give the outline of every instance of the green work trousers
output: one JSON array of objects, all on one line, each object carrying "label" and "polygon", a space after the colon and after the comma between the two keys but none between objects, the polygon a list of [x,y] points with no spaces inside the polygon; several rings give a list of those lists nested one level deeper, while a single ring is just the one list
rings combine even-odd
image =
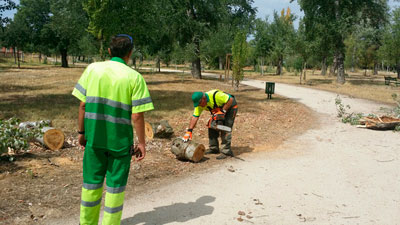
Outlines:
[{"label": "green work trousers", "polygon": [[98,225],[100,212],[103,188],[104,178],[106,178],[106,191],[104,207],[104,214],[102,222],[103,225],[119,225],[121,220],[125,191],[130,168],[131,155],[129,153],[129,147],[126,151],[120,152],[116,152],[105,149],[93,148],[88,145],[85,149],[83,161],[83,183],[81,199],[80,220],[80,225]]},{"label": "green work trousers", "polygon": [[[208,130],[209,138],[209,147],[211,151],[217,152],[219,151],[224,154],[229,155],[233,155],[231,148],[232,132],[224,132],[209,128]],[[234,123],[236,115],[238,110],[237,105],[235,99],[232,106],[227,112],[226,111],[224,123],[223,125],[233,128]],[[218,137],[221,136],[221,141],[222,147],[221,151],[219,148],[219,144]]]}]

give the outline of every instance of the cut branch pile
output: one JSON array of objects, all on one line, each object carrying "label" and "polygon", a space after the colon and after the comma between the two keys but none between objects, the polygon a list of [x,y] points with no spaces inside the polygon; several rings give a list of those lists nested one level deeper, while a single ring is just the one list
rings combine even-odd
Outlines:
[{"label": "cut branch pile", "polygon": [[400,126],[400,119],[387,116],[378,117],[380,116],[376,117],[364,117],[359,121],[361,126],[359,126],[359,127],[377,130],[393,130],[398,126]]}]

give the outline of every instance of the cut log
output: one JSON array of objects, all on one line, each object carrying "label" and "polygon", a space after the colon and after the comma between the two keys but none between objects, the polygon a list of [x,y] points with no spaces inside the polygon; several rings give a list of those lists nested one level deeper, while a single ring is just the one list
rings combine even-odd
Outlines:
[{"label": "cut log", "polygon": [[145,134],[148,139],[159,138],[170,138],[174,133],[172,128],[169,124],[167,120],[161,120],[163,121],[151,123],[145,122]]},{"label": "cut log", "polygon": [[392,130],[396,128],[396,127],[400,125],[400,119],[387,116],[384,116],[380,117],[376,117],[378,118],[370,117],[364,117],[361,119],[360,120],[360,124],[365,126],[365,127],[369,129],[380,130]]},{"label": "cut log", "polygon": [[145,123],[145,134],[146,138],[150,140],[154,138],[154,134],[153,129],[150,123],[146,122]]},{"label": "cut log", "polygon": [[23,122],[19,124],[19,128],[24,129],[38,128],[42,126],[46,126],[41,129],[41,130],[43,134],[41,137],[36,138],[32,141],[41,143],[44,146],[51,150],[58,150],[62,148],[64,144],[65,139],[65,135],[64,134],[61,130],[51,127],[52,122],[49,120],[41,120],[43,121],[31,122]]},{"label": "cut log", "polygon": [[42,127],[43,136],[40,138],[36,138],[36,141],[40,142],[40,143],[48,148],[48,149],[53,150],[58,150],[62,148],[64,144],[65,139],[65,135],[64,134],[61,130],[51,127],[44,127],[43,129]]},{"label": "cut log", "polygon": [[183,160],[189,160],[194,162],[198,162],[203,158],[205,150],[205,146],[203,144],[199,144],[193,141],[188,141],[190,142],[184,143],[182,138],[177,138],[173,140],[171,148],[171,151],[178,159]]}]

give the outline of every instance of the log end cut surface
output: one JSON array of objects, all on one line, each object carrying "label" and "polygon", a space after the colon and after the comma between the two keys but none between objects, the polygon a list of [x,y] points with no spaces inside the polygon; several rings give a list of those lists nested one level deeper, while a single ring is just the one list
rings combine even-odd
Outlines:
[{"label": "log end cut surface", "polygon": [[145,122],[145,134],[146,138],[150,140],[153,139],[154,135],[153,129],[151,124],[147,122]]},{"label": "log end cut surface", "polygon": [[192,160],[194,162],[198,162],[204,157],[205,151],[205,146],[203,144],[199,144],[196,148],[193,155]]},{"label": "log end cut surface", "polygon": [[64,141],[65,137],[63,132],[57,129],[49,129],[51,130],[47,130],[43,135],[43,139],[44,143],[49,149],[54,150],[58,150],[62,148],[64,144]]}]

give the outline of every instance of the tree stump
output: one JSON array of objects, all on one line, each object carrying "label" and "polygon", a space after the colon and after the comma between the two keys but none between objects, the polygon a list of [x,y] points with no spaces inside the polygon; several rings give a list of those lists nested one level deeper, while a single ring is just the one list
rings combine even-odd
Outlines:
[{"label": "tree stump", "polygon": [[151,123],[145,122],[145,134],[147,139],[159,138],[170,138],[174,133],[172,128],[169,124],[167,120],[161,120],[163,121]]},{"label": "tree stump", "polygon": [[184,143],[182,138],[177,138],[173,140],[171,148],[171,151],[178,159],[183,160],[189,160],[194,162],[198,162],[203,158],[205,151],[205,147],[203,144],[199,144],[193,141],[188,141],[190,142]]}]

